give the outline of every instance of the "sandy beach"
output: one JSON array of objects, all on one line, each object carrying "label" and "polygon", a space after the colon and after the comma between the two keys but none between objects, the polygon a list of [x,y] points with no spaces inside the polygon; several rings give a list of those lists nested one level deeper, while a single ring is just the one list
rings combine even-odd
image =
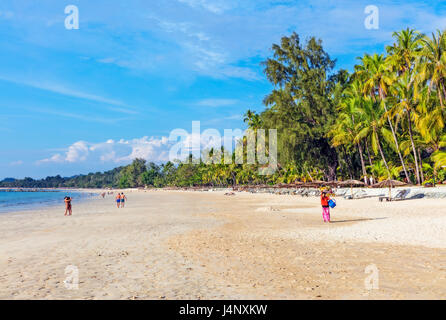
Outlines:
[{"label": "sandy beach", "polygon": [[[388,203],[372,198],[357,200],[338,199],[338,205],[332,212],[332,224],[323,224],[318,198],[283,195],[238,193],[234,196],[225,196],[222,191],[210,192],[154,191],[127,192],[127,208],[117,209],[112,196],[79,204],[73,203],[73,217],[63,217],[63,204],[59,207],[34,211],[0,214],[0,299],[446,299],[446,199],[420,199]],[[78,272],[78,289],[68,288],[64,282],[70,274],[66,266],[73,266]],[[374,288],[367,287],[370,267],[378,272]]]}]

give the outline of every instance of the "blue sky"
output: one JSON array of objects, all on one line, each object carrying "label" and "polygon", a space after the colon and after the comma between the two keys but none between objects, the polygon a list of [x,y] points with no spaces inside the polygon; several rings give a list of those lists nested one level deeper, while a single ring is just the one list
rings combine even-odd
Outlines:
[{"label": "blue sky", "polygon": [[[262,111],[262,100],[271,88],[263,76],[259,63],[270,55],[271,45],[280,41],[280,37],[295,31],[304,38],[313,35],[322,39],[326,50],[338,61],[338,68],[352,69],[356,57],[366,53],[383,52],[384,46],[392,43],[392,32],[409,26],[427,33],[446,26],[446,6],[444,1],[357,1],[219,0],[125,0],[42,0],[38,1],[1,0],[0,7],[0,134],[3,143],[0,152],[0,178],[29,176],[36,178],[59,174],[64,176],[106,170],[129,162],[137,155],[155,161],[165,161],[169,144],[167,138],[172,129],[181,128],[191,132],[191,121],[201,121],[201,128],[231,129],[244,128],[242,115],[249,108]],[[79,8],[80,30],[66,30],[64,8],[71,3]],[[379,9],[379,30],[369,30],[364,27],[366,5],[376,5]]]}]

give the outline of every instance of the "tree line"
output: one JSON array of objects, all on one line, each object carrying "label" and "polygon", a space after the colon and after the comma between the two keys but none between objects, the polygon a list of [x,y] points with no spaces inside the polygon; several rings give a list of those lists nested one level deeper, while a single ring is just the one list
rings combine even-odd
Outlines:
[{"label": "tree line", "polygon": [[[386,47],[386,54],[365,55],[360,58],[337,105],[337,120],[328,133],[333,146],[347,150],[359,157],[361,166],[360,176],[372,174],[379,179],[396,178],[415,184],[445,180],[446,152],[446,135],[444,123],[446,112],[445,106],[446,92],[446,33],[439,31],[431,36],[427,36],[412,29],[407,29],[393,33],[394,44]],[[348,157],[344,157],[345,162],[349,161]]]},{"label": "tree line", "polygon": [[[245,184],[266,184],[289,183],[296,181],[363,179],[367,183],[366,177],[374,177],[375,181],[392,178],[415,184],[446,180],[446,133],[445,129],[446,101],[446,33],[439,31],[429,36],[412,29],[405,29],[393,34],[393,44],[385,48],[385,54],[366,54],[359,58],[352,73],[335,69],[336,63],[323,48],[322,42],[314,37],[302,42],[296,33],[282,38],[280,43],[272,46],[272,56],[262,63],[266,78],[273,85],[273,89],[264,99],[264,111],[258,113],[251,110],[246,111],[244,120],[248,127],[255,132],[260,129],[276,129],[278,133],[278,170],[273,174],[263,175],[261,164],[225,164],[223,159],[212,164],[191,161],[161,164],[149,163],[142,159],[135,159],[132,164],[102,173],[92,173],[69,178],[51,177],[40,180],[27,179],[0,182],[1,187],[75,187],[84,188],[117,187],[124,188],[150,186],[156,187],[175,186],[179,187],[205,185],[214,186],[225,186]],[[246,138],[238,142],[245,148]],[[225,150],[206,150],[211,154]]]}]

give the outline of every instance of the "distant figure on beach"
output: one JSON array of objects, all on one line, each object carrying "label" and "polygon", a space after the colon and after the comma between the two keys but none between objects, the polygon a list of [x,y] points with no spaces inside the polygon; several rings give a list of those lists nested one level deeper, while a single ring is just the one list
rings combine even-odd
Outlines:
[{"label": "distant figure on beach", "polygon": [[121,196],[119,192],[116,197],[116,200],[117,208],[120,208],[121,198]]},{"label": "distant figure on beach", "polygon": [[323,190],[321,194],[321,198],[322,212],[324,223],[326,222],[330,222],[330,211],[329,202],[330,198],[328,195],[328,191],[324,190]]},{"label": "distant figure on beach", "polygon": [[124,193],[121,193],[121,208],[124,208],[126,200],[127,200],[126,195],[125,197]]},{"label": "distant figure on beach", "polygon": [[64,199],[65,204],[66,208],[64,216],[65,215],[66,217],[68,213],[68,216],[71,216],[72,214],[72,203],[71,205],[72,198],[67,196]]},{"label": "distant figure on beach", "polygon": [[105,198],[106,193],[104,192],[101,194],[102,198]]}]

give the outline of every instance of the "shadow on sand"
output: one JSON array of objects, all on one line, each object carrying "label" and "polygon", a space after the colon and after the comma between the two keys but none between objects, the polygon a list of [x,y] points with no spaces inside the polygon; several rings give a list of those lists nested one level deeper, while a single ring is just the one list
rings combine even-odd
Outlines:
[{"label": "shadow on sand", "polygon": [[387,217],[383,217],[381,218],[367,218],[359,219],[343,220],[332,221],[329,223],[341,223],[356,222],[369,221],[376,220],[380,220],[387,219]]}]

